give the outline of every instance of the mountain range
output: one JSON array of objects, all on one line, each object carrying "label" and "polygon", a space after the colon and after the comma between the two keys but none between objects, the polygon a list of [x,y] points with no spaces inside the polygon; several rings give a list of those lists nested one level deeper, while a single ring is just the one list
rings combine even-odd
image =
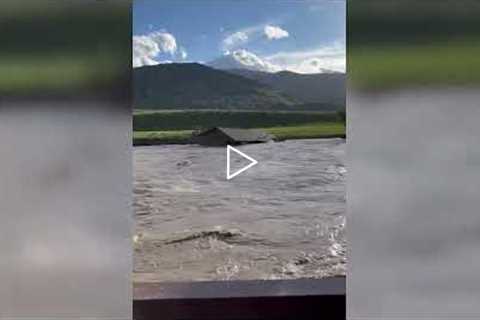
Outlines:
[{"label": "mountain range", "polygon": [[[233,110],[316,110],[320,111],[335,110],[345,107],[345,73],[337,73],[300,74],[287,71],[275,71],[273,67],[259,61],[244,58],[232,63],[231,58],[223,57],[206,65],[197,63],[172,63],[141,67],[133,69],[134,95],[134,108],[139,109],[210,109]],[[249,63],[240,63],[245,61]]]},{"label": "mountain range", "polygon": [[343,73],[333,73],[301,74],[288,71],[281,71],[272,73],[242,69],[231,69],[229,72],[254,80],[271,88],[284,93],[301,101],[308,104],[323,103],[321,104],[345,105],[346,85],[346,75]]}]

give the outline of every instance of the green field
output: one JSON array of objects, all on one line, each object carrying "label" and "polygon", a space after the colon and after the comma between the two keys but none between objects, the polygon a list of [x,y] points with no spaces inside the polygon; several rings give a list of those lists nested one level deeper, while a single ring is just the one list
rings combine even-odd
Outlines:
[{"label": "green field", "polygon": [[339,114],[335,112],[268,112],[246,111],[159,111],[155,112],[141,111],[134,112],[133,125],[135,131],[160,131],[205,129],[217,126],[225,127],[246,128],[268,128],[273,127],[296,126],[310,123],[329,122],[335,122],[339,121]]},{"label": "green field", "polygon": [[[343,122],[337,122],[327,122],[311,123],[302,125],[278,127],[262,128],[267,132],[274,135],[276,140],[299,139],[327,138],[340,137],[345,137],[345,126]],[[173,130],[169,131],[134,131],[134,145],[145,145],[168,144],[188,144],[193,131],[194,130]]]},{"label": "green field", "polygon": [[134,137],[134,145],[179,144],[188,144],[194,130],[200,130],[218,126],[223,127],[246,128],[260,128],[274,135],[277,140],[318,138],[345,137],[344,112],[293,112],[289,111],[269,112],[243,111],[217,111],[213,110],[193,111],[174,110],[162,111],[136,110],[133,117]]},{"label": "green field", "polygon": [[303,125],[295,126],[264,128],[265,131],[275,136],[277,140],[298,139],[326,138],[339,137],[345,137],[345,127],[344,123],[340,122],[322,122],[320,123],[312,123]]},{"label": "green field", "polygon": [[190,138],[192,134],[192,130],[176,130],[172,131],[134,131],[133,138],[133,145],[145,145],[168,144],[185,144],[189,143]]}]

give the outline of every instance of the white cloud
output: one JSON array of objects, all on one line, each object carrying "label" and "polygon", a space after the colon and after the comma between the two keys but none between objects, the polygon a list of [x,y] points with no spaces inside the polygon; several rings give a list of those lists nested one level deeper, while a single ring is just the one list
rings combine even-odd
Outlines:
[{"label": "white cloud", "polygon": [[264,33],[266,37],[270,40],[281,39],[289,36],[289,32],[277,26],[267,25],[264,28]]},{"label": "white cloud", "polygon": [[133,67],[137,67],[145,65],[153,65],[159,63],[154,59],[158,53],[160,53],[160,49],[157,43],[148,37],[146,36],[134,36],[132,40]]},{"label": "white cloud", "polygon": [[244,28],[228,34],[222,41],[222,48],[225,53],[244,47],[248,43],[254,40],[261,39],[265,25],[264,24],[256,25]]},{"label": "white cloud", "polygon": [[[244,49],[246,44],[256,40],[265,39],[272,40],[284,38],[289,36],[288,31],[281,28],[281,27],[269,24],[263,24],[254,25],[241,29],[237,30],[226,35],[222,42],[221,47],[224,52],[227,53],[237,49]],[[225,30],[222,26],[219,31],[224,32]]]},{"label": "white cloud", "polygon": [[238,49],[228,53],[208,63],[212,67],[220,69],[246,69],[267,72],[276,72],[284,70],[304,74],[320,73],[339,72],[345,72],[346,66],[346,54],[344,45],[339,43],[332,46],[300,51],[282,52],[267,56],[260,56],[244,49]]},{"label": "white cloud", "polygon": [[184,60],[188,57],[188,54],[184,48],[182,48],[184,47],[180,48],[179,53],[181,59]]},{"label": "white cloud", "polygon": [[[161,53],[165,53],[174,56],[177,51],[177,43],[175,37],[169,33],[161,31],[157,31],[146,35],[133,36],[132,41],[133,67],[138,67],[148,65],[154,65],[162,63],[155,58]],[[184,56],[182,52],[180,56]]]},{"label": "white cloud", "polygon": [[329,47],[322,47],[310,50],[287,52],[281,52],[265,57],[265,60],[277,66],[283,70],[288,70],[293,72],[302,73],[336,72],[345,72],[346,68],[346,56],[345,45],[337,44]]},{"label": "white cloud", "polygon": [[248,42],[249,39],[248,30],[244,30],[246,31],[238,31],[231,34],[226,37],[223,41],[223,50],[228,51]]},{"label": "white cloud", "polygon": [[153,38],[153,39],[159,46],[162,51],[168,53],[172,55],[174,55],[177,49],[177,45],[175,37],[172,34],[164,32],[155,32],[149,35]]},{"label": "white cloud", "polygon": [[279,39],[284,38],[289,36],[289,32],[277,26],[260,24],[238,30],[234,32],[230,33],[223,39],[221,47],[224,52],[228,53],[237,49],[243,48],[249,43],[255,40],[258,40],[266,37],[269,40]]}]

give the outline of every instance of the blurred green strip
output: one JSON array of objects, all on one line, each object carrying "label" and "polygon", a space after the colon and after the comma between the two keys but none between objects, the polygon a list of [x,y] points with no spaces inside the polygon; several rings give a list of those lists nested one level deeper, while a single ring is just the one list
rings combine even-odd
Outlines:
[{"label": "blurred green strip", "polygon": [[107,84],[116,78],[120,70],[116,59],[103,59],[97,60],[98,57],[78,56],[53,56],[43,57],[34,56],[26,58],[22,58],[0,57],[0,93],[5,94],[28,93],[33,93],[43,91],[53,91],[58,92],[82,88],[90,88]]},{"label": "blurred green strip", "polygon": [[395,89],[400,87],[429,86],[474,85],[480,85],[480,41],[476,39],[468,39],[460,41],[455,41],[423,45],[386,45],[350,46],[348,54],[348,70],[351,84],[358,89],[375,90]]},{"label": "blurred green strip", "polygon": [[348,8],[347,12],[348,18],[348,38],[349,44],[354,46],[361,45],[408,44],[437,43],[465,37],[478,37],[480,33],[480,1],[476,0],[396,0],[366,0],[356,1],[348,1]]}]

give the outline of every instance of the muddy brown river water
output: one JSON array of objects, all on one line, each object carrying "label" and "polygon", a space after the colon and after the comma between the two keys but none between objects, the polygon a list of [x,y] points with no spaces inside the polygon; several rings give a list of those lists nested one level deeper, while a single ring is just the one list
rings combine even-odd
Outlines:
[{"label": "muddy brown river water", "polygon": [[134,281],[190,281],[205,280],[318,278],[345,274],[345,181],[346,177],[345,160],[345,141],[341,139],[312,139],[242,146],[238,148],[259,161],[257,165],[228,182],[225,177],[226,149],[188,145],[170,145],[134,148],[134,202],[136,222]]}]

